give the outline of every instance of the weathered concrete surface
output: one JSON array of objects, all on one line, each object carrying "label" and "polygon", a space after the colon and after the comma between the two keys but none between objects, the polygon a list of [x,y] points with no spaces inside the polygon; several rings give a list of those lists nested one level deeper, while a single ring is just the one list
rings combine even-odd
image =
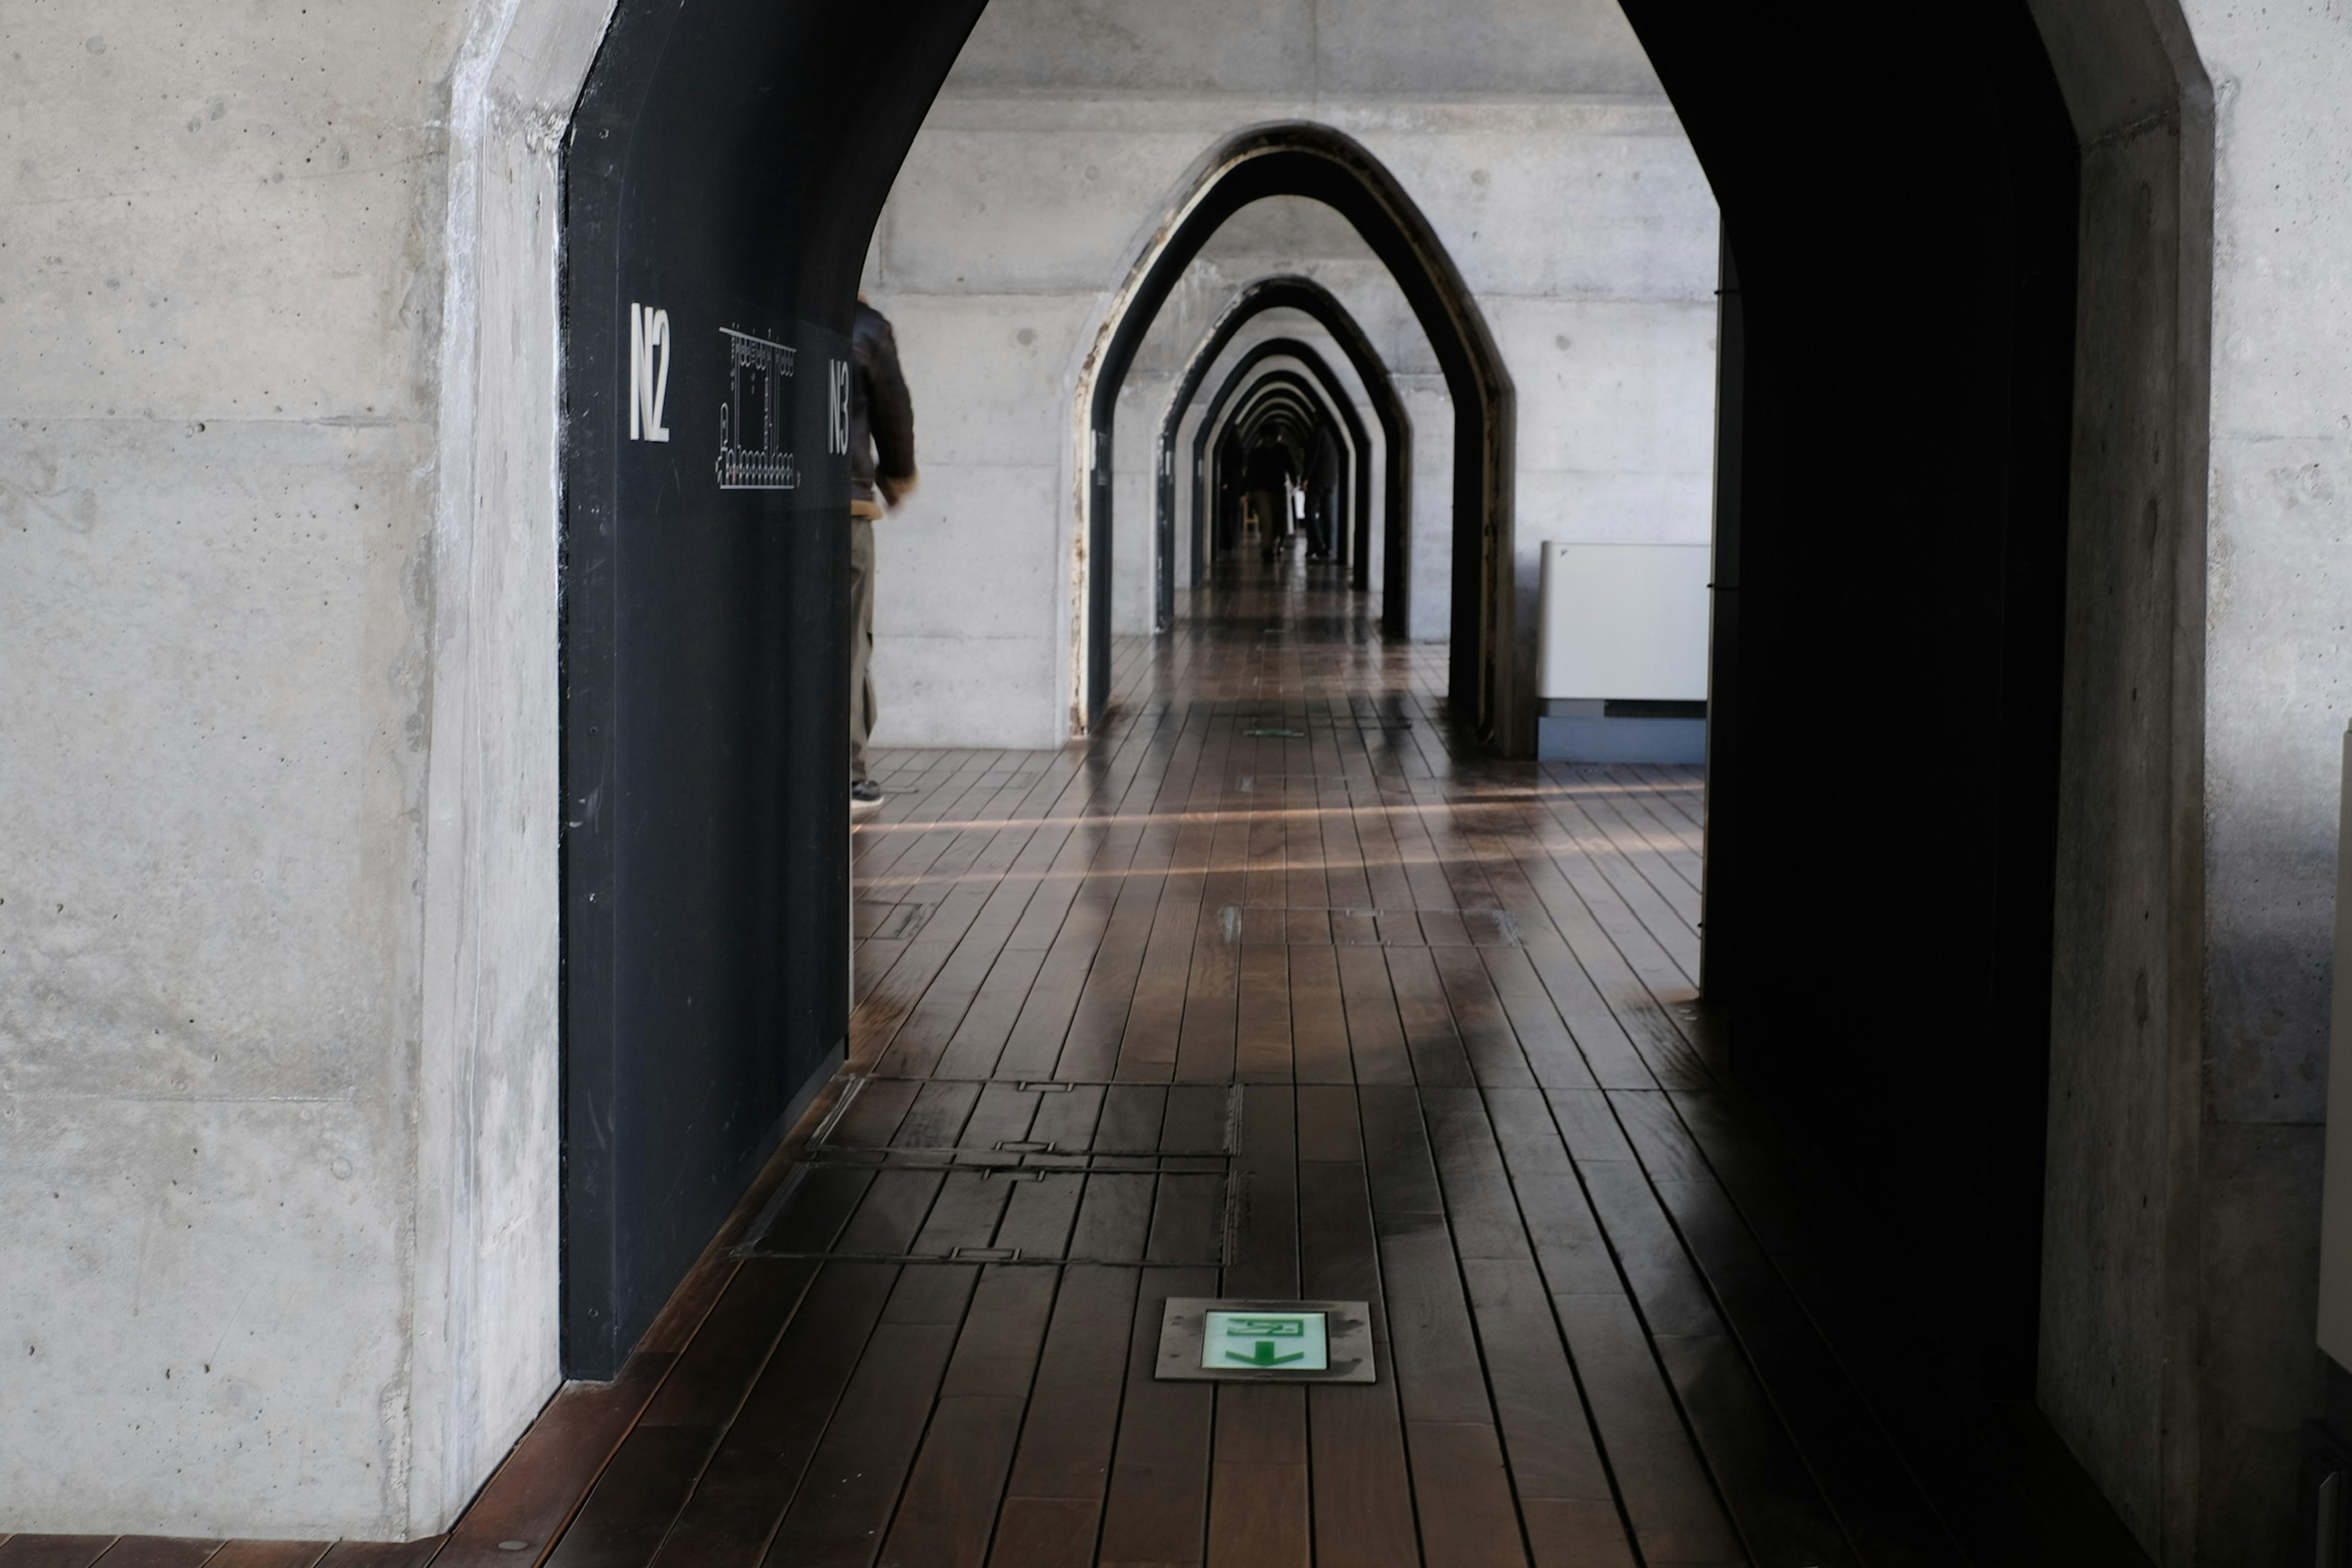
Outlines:
[{"label": "weathered concrete surface", "polygon": [[[473,201],[485,99],[498,78],[512,111],[548,69],[566,107],[602,24],[593,6],[549,7],[509,35],[514,7],[446,3],[321,11],[270,3],[225,12],[127,3],[13,10],[0,85],[9,161],[0,269],[0,1530],[407,1538],[445,1523],[554,1385],[552,509],[542,498],[515,550],[473,535],[470,501],[511,491],[527,447],[466,466],[449,508],[451,212]],[[503,164],[541,236],[498,319],[500,333],[529,334],[530,295],[551,298],[552,158],[541,126],[536,196]],[[551,454],[552,315],[541,310],[533,392]],[[508,601],[499,629],[470,617],[481,592]],[[485,279],[470,276],[457,314],[470,326]]]},{"label": "weathered concrete surface", "polygon": [[2206,948],[2201,1111],[2208,1124],[2200,1170],[2204,1226],[2198,1550],[2200,1562],[2228,1565],[2278,1560],[2293,1539],[2283,1518],[2299,1423],[2320,1408],[2315,1343],[2318,1194],[2332,946],[2340,737],[2352,706],[2345,631],[2352,591],[2352,121],[2343,84],[2352,63],[2352,30],[2340,10],[2315,1],[2255,8],[2196,0],[2186,7],[2214,95],[2213,288],[2204,687]]},{"label": "weathered concrete surface", "polygon": [[2061,881],[2042,1387],[2044,1406],[2140,1536],[2163,1562],[2236,1565],[2284,1562],[2292,1543],[2296,1427],[2321,1404],[2314,1336],[2324,1052],[2329,1004],[2340,736],[2346,721],[2346,463],[2352,417],[2352,111],[2340,90],[2352,36],[2330,6],[2110,2],[2036,8],[2084,147],[2083,317],[2069,632],[2066,817]]},{"label": "weathered concrete surface", "polygon": [[[1337,9],[1299,0],[1224,16],[1220,0],[1175,12],[1138,0],[1080,7],[1064,0],[1001,0],[985,13],[900,173],[867,269],[867,291],[896,320],[916,395],[925,488],[879,535],[877,670],[889,743],[1051,744],[1067,734],[1076,670],[1069,646],[1077,585],[1073,397],[1108,301],[1202,153],[1246,125],[1289,118],[1323,121],[1355,136],[1389,166],[1437,229],[1522,387],[1516,540],[1528,578],[1546,538],[1706,538],[1708,526],[1717,210],[1690,148],[1623,19],[1611,5],[1509,5],[1474,26],[1441,26],[1414,0],[1356,0]],[[1139,355],[1121,400],[1114,514],[1118,631],[1150,625],[1149,472],[1141,467],[1172,378],[1234,288],[1269,272],[1307,272],[1357,308],[1414,409],[1417,530],[1429,530],[1412,586],[1415,635],[1445,635],[1446,468],[1422,442],[1451,440],[1451,419],[1434,358],[1398,293],[1344,221],[1310,203],[1276,201],[1238,214],[1193,263]]]}]

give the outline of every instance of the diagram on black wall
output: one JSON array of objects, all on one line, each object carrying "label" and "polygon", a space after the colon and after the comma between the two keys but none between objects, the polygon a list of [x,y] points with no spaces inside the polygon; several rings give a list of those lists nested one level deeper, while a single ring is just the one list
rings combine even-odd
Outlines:
[{"label": "diagram on black wall", "polygon": [[800,472],[796,456],[787,444],[785,426],[795,360],[793,347],[730,329],[721,329],[728,351],[727,380],[719,414],[719,440],[714,469],[721,489],[793,490],[799,487]]}]

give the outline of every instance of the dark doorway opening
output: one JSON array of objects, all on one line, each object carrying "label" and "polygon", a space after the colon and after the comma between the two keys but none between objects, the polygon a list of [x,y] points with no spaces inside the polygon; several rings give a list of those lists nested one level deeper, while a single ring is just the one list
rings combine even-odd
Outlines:
[{"label": "dark doorway opening", "polygon": [[[1713,787],[1706,910],[1708,985],[1743,1076],[1772,1091],[1902,1223],[1917,1294],[1966,1375],[1990,1393],[2031,1391],[2036,1324],[2073,342],[2077,150],[2042,44],[2023,5],[1948,2],[1895,17],[1858,4],[1752,15],[1666,0],[1626,5],[1715,186],[1737,267],[1723,363]],[[828,452],[825,363],[835,359],[867,234],[910,137],[979,7],[866,9],[852,21],[808,5],[623,3],[573,123],[569,163],[565,686],[566,1364],[585,1376],[616,1366],[844,1035],[845,942],[840,462]],[[1307,195],[1348,214],[1405,289],[1444,363],[1456,414],[1454,716],[1507,749],[1527,704],[1513,672],[1518,574],[1509,535],[1510,384],[1459,284],[1346,137],[1296,125],[1250,133],[1130,288],[1093,389],[1092,426],[1105,455],[1123,370],[1181,266],[1226,214],[1264,195]],[[729,331],[791,349],[810,373],[761,389],[809,461],[794,495],[723,488],[712,472],[723,397],[715,388]],[[658,352],[674,440],[628,440],[629,363]],[[1097,595],[1108,590],[1109,472],[1096,470],[1089,517]],[[1108,599],[1087,621],[1090,716],[1110,689]]]}]

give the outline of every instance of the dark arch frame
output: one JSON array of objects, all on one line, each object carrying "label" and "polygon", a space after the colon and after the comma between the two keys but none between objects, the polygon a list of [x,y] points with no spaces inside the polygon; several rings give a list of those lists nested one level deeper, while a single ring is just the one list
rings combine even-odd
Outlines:
[{"label": "dark arch frame", "polygon": [[[569,1376],[610,1377],[846,1046],[848,1008],[846,770],[849,467],[845,444],[832,439],[827,366],[845,366],[857,280],[871,234],[902,158],[982,7],[982,0],[930,7],[895,0],[856,16],[824,6],[676,0],[618,5],[572,113],[563,169],[562,712],[562,1364]],[[731,483],[721,416],[752,376],[795,463],[793,483]],[[668,332],[665,437],[630,438],[631,316],[659,306]],[[765,344],[738,382],[731,343]],[[871,26],[903,41],[882,54],[860,46]],[[796,357],[809,374],[770,374]]]},{"label": "dark arch frame", "polygon": [[[1171,456],[1184,413],[1224,348],[1257,315],[1277,309],[1297,310],[1325,328],[1354,369],[1381,427],[1383,448],[1383,519],[1388,542],[1383,575],[1390,581],[1402,581],[1410,536],[1411,422],[1389,369],[1350,312],[1326,287],[1302,275],[1279,275],[1250,282],[1230,301],[1189,363],[1165,414],[1154,458],[1160,477],[1159,531],[1165,562],[1172,557],[1174,489]],[[1355,544],[1351,585],[1369,589],[1369,538],[1360,526]],[[1197,542],[1202,530],[1200,489],[1203,469],[1197,442],[1194,454],[1194,535]],[[1391,636],[1406,636],[1404,610],[1399,607],[1392,620],[1384,599],[1382,629]],[[1172,614],[1172,581],[1169,584],[1168,614]],[[1194,584],[1201,582],[1196,544]],[[1360,485],[1360,492],[1369,498],[1369,485]]]},{"label": "dark arch frame", "polygon": [[1518,648],[1517,570],[1510,510],[1515,408],[1513,384],[1473,295],[1432,226],[1387,168],[1354,139],[1324,125],[1288,121],[1253,128],[1228,140],[1205,159],[1121,288],[1082,373],[1080,405],[1086,416],[1080,538],[1087,582],[1083,598],[1083,726],[1091,733],[1108,697],[1111,655],[1113,456],[1118,397],[1134,358],[1171,289],[1209,237],[1240,207],[1272,195],[1297,195],[1322,202],[1347,218],[1397,282],[1433,348],[1452,399],[1454,422],[1449,710],[1468,733],[1512,755],[1531,752],[1534,714],[1523,689],[1532,651]]},{"label": "dark arch frame", "polygon": [[1242,427],[1244,441],[1255,440],[1257,433],[1276,419],[1303,420],[1309,430],[1318,424],[1337,419],[1324,405],[1323,397],[1302,374],[1278,369],[1265,374],[1248,390],[1233,419]]},{"label": "dark arch frame", "polygon": [[[1218,429],[1231,427],[1222,413],[1246,374],[1268,360],[1286,358],[1298,362],[1321,384],[1328,402],[1335,408],[1353,447],[1349,521],[1353,536],[1349,563],[1351,587],[1363,588],[1369,582],[1364,562],[1370,530],[1370,455],[1368,428],[1324,361],[1312,346],[1294,339],[1274,338],[1255,345],[1239,360],[1206,406],[1195,432],[1191,452],[1192,489],[1193,584],[1202,584],[1214,529],[1206,499],[1214,492],[1213,455]],[[1391,504],[1383,509],[1393,520],[1397,510]]]}]

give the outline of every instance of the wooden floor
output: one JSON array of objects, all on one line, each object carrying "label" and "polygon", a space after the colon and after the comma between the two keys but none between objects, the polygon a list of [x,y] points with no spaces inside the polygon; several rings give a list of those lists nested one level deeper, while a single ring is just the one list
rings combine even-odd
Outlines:
[{"label": "wooden floor", "polygon": [[[615,1384],[567,1390],[451,1536],[398,1565],[607,1568],[1123,1564],[1952,1565],[2143,1563],[2032,1411],[1979,1407],[1955,1395],[1813,1162],[1730,1087],[1696,996],[1703,787],[1696,769],[1497,763],[1458,745],[1443,716],[1443,647],[1382,645],[1354,597],[1298,565],[1236,568],[1171,636],[1122,644],[1113,717],[1092,742],[1053,752],[913,751],[886,754],[887,807],[856,832],[857,948],[850,1065]],[[1354,1387],[1155,1382],[1150,1374],[1165,1298],[1211,1295],[1369,1300],[1379,1381]],[[54,1556],[61,1537],[0,1542],[0,1568],[194,1568],[200,1553]]]}]

